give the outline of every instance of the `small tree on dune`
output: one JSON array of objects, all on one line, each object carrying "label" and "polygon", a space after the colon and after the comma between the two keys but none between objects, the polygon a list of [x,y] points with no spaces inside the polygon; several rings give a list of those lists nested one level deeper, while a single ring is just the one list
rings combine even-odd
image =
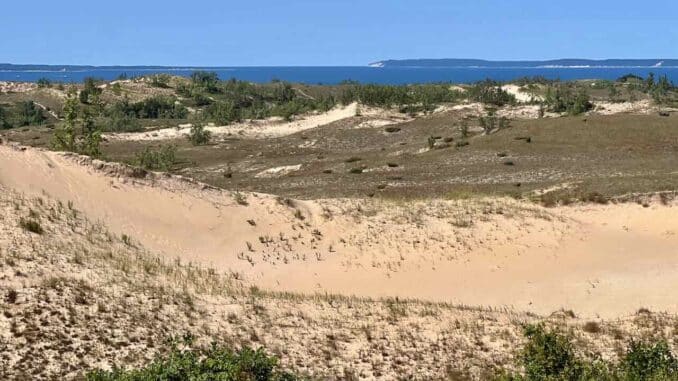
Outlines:
[{"label": "small tree on dune", "polygon": [[194,145],[205,145],[210,141],[211,137],[211,132],[205,129],[203,124],[199,123],[195,123],[190,130],[189,137],[189,141]]},{"label": "small tree on dune", "polygon": [[77,92],[73,87],[68,92],[66,101],[64,107],[64,121],[55,131],[51,145],[56,150],[75,152],[94,157],[101,157],[100,145],[101,139],[101,130],[97,128],[89,111],[85,111],[83,117],[80,130],[78,132],[78,117],[80,112],[79,108]]},{"label": "small tree on dune", "polygon": [[78,105],[77,90],[71,86],[67,93],[67,98],[64,107],[64,121],[55,132],[52,141],[52,147],[57,150],[76,152],[75,131],[75,126],[77,121],[78,111]]}]

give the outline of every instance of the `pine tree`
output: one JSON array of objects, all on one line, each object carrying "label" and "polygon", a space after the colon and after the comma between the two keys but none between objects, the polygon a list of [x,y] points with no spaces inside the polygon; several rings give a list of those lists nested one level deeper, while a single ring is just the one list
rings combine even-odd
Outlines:
[{"label": "pine tree", "polygon": [[52,143],[52,147],[57,150],[76,152],[75,127],[77,122],[78,112],[78,103],[77,90],[71,86],[68,91],[66,100],[64,106],[64,122],[55,132]]}]

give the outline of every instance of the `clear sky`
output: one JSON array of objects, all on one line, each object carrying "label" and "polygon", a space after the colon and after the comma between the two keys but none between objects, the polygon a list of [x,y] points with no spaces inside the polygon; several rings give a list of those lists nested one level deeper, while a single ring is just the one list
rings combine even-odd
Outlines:
[{"label": "clear sky", "polygon": [[243,0],[146,1],[142,0],[46,0],[12,1],[3,3],[0,21],[0,62],[19,63],[121,65],[281,66],[312,65],[362,65],[383,59],[416,58],[550,59],[555,58],[678,58],[678,0],[647,1],[611,0],[417,0]]}]

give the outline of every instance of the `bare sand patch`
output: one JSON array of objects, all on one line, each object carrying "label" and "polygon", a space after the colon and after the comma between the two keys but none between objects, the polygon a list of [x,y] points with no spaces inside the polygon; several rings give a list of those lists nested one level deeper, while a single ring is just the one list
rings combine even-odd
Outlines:
[{"label": "bare sand patch", "polygon": [[613,102],[593,101],[594,107],[592,112],[601,115],[610,115],[623,113],[646,114],[657,112],[657,107],[652,105],[651,100],[640,100],[642,101],[630,102]]},{"label": "bare sand patch", "polygon": [[131,236],[153,251],[237,273],[257,285],[270,289],[313,293],[325,292],[374,297],[395,296],[485,306],[505,306],[546,314],[563,307],[587,316],[615,317],[629,314],[641,307],[676,313],[678,308],[671,290],[678,286],[678,224],[674,207],[654,203],[645,208],[635,204],[587,205],[550,209],[509,199],[434,200],[401,203],[352,199],[300,201],[259,194],[223,191],[190,180],[159,174],[133,178],[128,168],[71,155],[1,145],[0,150],[0,185],[33,195],[47,194],[65,203],[70,201],[93,221],[105,221],[114,233]]},{"label": "bare sand patch", "polygon": [[502,86],[502,89],[515,97],[518,102],[525,103],[536,101],[542,101],[543,97],[524,91],[519,86],[510,84]]},{"label": "bare sand patch", "polygon": [[301,163],[296,165],[282,166],[270,168],[262,171],[256,174],[255,177],[259,178],[278,177],[284,176],[295,171],[298,171],[301,167]]},{"label": "bare sand patch", "polygon": [[[71,205],[40,195],[22,194],[0,185],[0,293],[3,312],[0,316],[0,337],[4,349],[0,370],[2,379],[40,379],[81,380],[85,371],[96,368],[135,367],[147,364],[153,357],[167,350],[167,337],[175,335],[190,335],[199,346],[217,343],[234,347],[251,346],[279,356],[282,366],[317,379],[448,379],[451,369],[476,380],[485,380],[496,372],[496,367],[512,367],[517,350],[524,343],[523,324],[540,322],[572,334],[579,348],[615,361],[629,340],[670,333],[676,323],[676,316],[646,311],[617,319],[588,319],[566,310],[538,316],[505,308],[480,308],[392,298],[382,299],[354,298],[319,293],[308,295],[263,292],[242,286],[235,273],[221,276],[216,271],[182,260],[157,258],[136,241],[112,233]],[[30,215],[40,221],[44,234],[29,233],[15,222]],[[113,175],[123,168],[105,167],[95,162],[92,168]],[[593,322],[599,329],[595,332],[584,328]]]},{"label": "bare sand patch", "polygon": [[28,92],[32,90],[37,89],[37,84],[32,83],[20,82],[4,81],[0,81],[0,92],[6,92],[23,93]]}]

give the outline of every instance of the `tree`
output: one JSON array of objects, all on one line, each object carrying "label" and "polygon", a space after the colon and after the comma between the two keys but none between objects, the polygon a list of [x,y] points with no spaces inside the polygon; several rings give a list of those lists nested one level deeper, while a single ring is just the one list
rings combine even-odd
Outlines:
[{"label": "tree", "polygon": [[80,92],[79,97],[81,103],[85,104],[89,104],[93,97],[98,100],[98,96],[102,93],[102,89],[97,86],[97,81],[91,77],[86,77],[84,84],[84,89]]},{"label": "tree", "polygon": [[0,129],[8,129],[12,127],[12,126],[7,119],[7,116],[5,111],[3,107],[1,105],[0,107]]},{"label": "tree", "polygon": [[52,142],[52,147],[57,150],[75,152],[95,157],[101,156],[100,146],[101,138],[101,130],[97,128],[89,111],[85,109],[80,130],[77,129],[79,112],[80,113],[78,101],[77,92],[74,88],[70,88],[68,92],[66,101],[64,107],[64,121],[55,132]]},{"label": "tree", "polygon": [[64,105],[64,121],[56,130],[53,137],[52,143],[53,149],[74,152],[76,151],[75,136],[75,127],[78,115],[78,98],[76,97],[77,91],[74,87],[70,87],[67,93],[67,98]]},{"label": "tree", "polygon": [[655,85],[655,78],[654,73],[649,73],[649,74],[645,81],[645,86],[646,92],[652,91]]},{"label": "tree", "polygon": [[32,101],[25,101],[19,103],[18,108],[19,126],[41,125],[46,119],[42,113],[42,110]]},{"label": "tree", "polygon": [[101,155],[100,147],[101,137],[101,130],[96,127],[93,119],[89,112],[85,111],[82,124],[82,141],[79,148],[80,153],[93,157],[100,157]]}]

